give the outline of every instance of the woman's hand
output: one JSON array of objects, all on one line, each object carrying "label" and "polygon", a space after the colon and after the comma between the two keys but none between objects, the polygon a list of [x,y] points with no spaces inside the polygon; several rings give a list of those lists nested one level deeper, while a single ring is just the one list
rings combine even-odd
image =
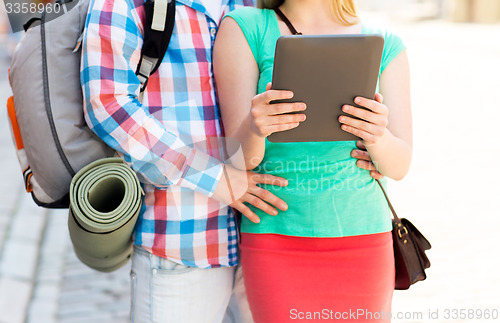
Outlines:
[{"label": "woman's hand", "polygon": [[363,141],[364,146],[368,147],[374,145],[382,139],[387,133],[388,118],[389,110],[383,103],[383,98],[381,94],[377,93],[374,100],[361,97],[356,97],[354,102],[367,109],[355,107],[351,105],[344,105],[342,109],[344,112],[361,119],[361,120],[345,116],[340,116],[339,120],[341,124],[341,128],[345,131],[360,137]]},{"label": "woman's hand", "polygon": [[289,91],[271,90],[271,83],[267,83],[266,92],[256,95],[252,100],[250,115],[251,130],[259,137],[266,137],[275,132],[283,131],[295,128],[303,121],[306,119],[305,114],[288,114],[294,112],[304,111],[306,107],[305,103],[295,102],[297,103],[280,103],[270,104],[271,101],[287,99],[291,99],[293,96],[293,92]]},{"label": "woman's hand", "polygon": [[376,168],[370,155],[361,141],[357,141],[356,144],[358,149],[351,150],[351,157],[358,159],[356,163],[357,167],[370,171],[370,175],[375,179],[381,180],[384,177]]}]

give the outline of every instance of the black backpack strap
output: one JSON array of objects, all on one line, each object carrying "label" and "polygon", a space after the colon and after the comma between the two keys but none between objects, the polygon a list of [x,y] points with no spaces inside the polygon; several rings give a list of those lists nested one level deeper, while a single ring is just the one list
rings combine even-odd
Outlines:
[{"label": "black backpack strap", "polygon": [[35,24],[33,23],[40,22],[41,20],[41,18],[37,17],[33,17],[29,19],[23,26],[24,31],[27,32],[29,28],[33,26]]},{"label": "black backpack strap", "polygon": [[146,0],[144,5],[145,9],[145,27],[144,40],[139,63],[137,68],[136,73],[141,83],[140,96],[142,102],[142,95],[146,87],[149,78],[159,67],[168,48],[175,22],[175,0]]}]

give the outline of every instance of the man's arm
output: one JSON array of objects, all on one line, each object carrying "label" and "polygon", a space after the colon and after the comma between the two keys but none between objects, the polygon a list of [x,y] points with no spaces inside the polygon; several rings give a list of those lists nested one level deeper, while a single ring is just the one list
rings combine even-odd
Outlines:
[{"label": "man's arm", "polygon": [[160,188],[172,185],[179,185],[193,190],[235,207],[255,223],[259,219],[243,202],[247,202],[273,215],[278,213],[271,205],[275,206],[283,210],[287,208],[286,203],[269,192],[259,187],[258,184],[273,184],[281,186],[287,185],[286,180],[269,175],[261,175],[243,171],[239,171],[200,151],[189,147],[145,109],[139,101],[140,83],[135,73],[139,60],[143,41],[142,30],[142,22],[135,10],[132,0],[96,0],[91,3],[83,45],[81,80],[83,89],[86,121],[91,129],[109,146],[123,154],[125,159],[141,178]]},{"label": "man's arm", "polygon": [[82,69],[81,78],[85,103],[85,117],[91,129],[110,146],[124,155],[125,159],[143,179],[158,187],[166,187],[170,185],[180,185],[210,196],[212,195],[222,174],[222,166],[221,162],[201,151],[189,147],[170,131],[144,108],[138,99],[140,83],[135,73],[139,60],[143,41],[142,24],[132,0],[96,0],[91,3],[83,45]]}]

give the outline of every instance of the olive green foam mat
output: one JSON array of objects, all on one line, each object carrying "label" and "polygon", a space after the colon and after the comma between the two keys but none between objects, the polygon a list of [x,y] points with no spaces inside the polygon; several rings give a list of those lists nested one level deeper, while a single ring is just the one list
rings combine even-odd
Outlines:
[{"label": "olive green foam mat", "polygon": [[106,158],[95,161],[82,169],[73,177],[70,187],[70,206],[68,223],[71,240],[77,257],[86,265],[94,269],[105,272],[113,271],[126,264],[131,257],[133,251],[132,240],[132,233],[141,208],[143,191],[136,175],[130,167],[120,158]]}]

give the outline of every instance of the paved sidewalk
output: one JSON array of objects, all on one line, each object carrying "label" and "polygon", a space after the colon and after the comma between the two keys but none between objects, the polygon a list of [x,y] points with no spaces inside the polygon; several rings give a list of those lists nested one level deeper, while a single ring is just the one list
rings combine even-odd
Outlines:
[{"label": "paved sidewalk", "polygon": [[[410,219],[431,241],[433,247],[429,254],[432,266],[428,272],[428,280],[417,284],[408,291],[396,291],[392,311],[406,317],[392,322],[476,322],[485,309],[500,311],[500,277],[497,273],[500,267],[500,236],[496,231],[500,226],[499,195],[500,171],[500,142],[497,138],[500,104],[496,98],[500,87],[500,25],[481,25],[451,24],[440,20],[415,23],[394,23],[394,27],[403,37],[407,45],[411,63],[415,133],[414,160],[410,174],[401,182],[390,184],[390,192],[394,205],[399,214]],[[129,304],[129,265],[112,274],[102,274],[87,268],[76,259],[69,240],[66,223],[66,211],[48,211],[36,207],[28,195],[23,192],[21,175],[12,145],[4,107],[9,91],[5,61],[0,61],[0,154],[0,276],[0,323],[128,322]],[[460,310],[467,316],[460,320]],[[497,323],[500,319],[483,321]]]},{"label": "paved sidewalk", "polygon": [[[12,144],[5,108],[5,102],[10,93],[6,72],[8,65],[6,60],[1,58],[7,54],[3,53],[0,57],[0,120],[0,225],[0,323],[75,323],[80,322],[107,323],[111,322],[116,323],[128,322],[130,295],[129,264],[114,273],[106,274],[95,271],[80,263],[73,252],[67,228],[67,210],[47,210],[37,207],[23,188],[22,177]],[[0,52],[5,48],[0,43]]]},{"label": "paved sidewalk", "polygon": [[393,321],[398,322],[477,322],[482,314],[484,322],[500,322],[500,313],[496,320],[484,320],[486,309],[500,311],[500,277],[498,273],[500,266],[500,236],[496,230],[500,227],[499,189],[500,143],[498,139],[498,121],[500,117],[500,102],[496,99],[500,86],[500,32],[500,24],[492,25],[455,24],[440,21],[428,21],[419,23],[394,24],[394,28],[403,36],[408,48],[412,78],[412,95],[414,126],[414,156],[411,171],[404,181],[390,184],[390,194],[398,214],[408,218],[423,232],[433,245],[429,253],[432,266],[428,272],[428,280],[417,284],[408,291],[397,291],[394,297],[393,312],[400,312],[411,319]]}]

